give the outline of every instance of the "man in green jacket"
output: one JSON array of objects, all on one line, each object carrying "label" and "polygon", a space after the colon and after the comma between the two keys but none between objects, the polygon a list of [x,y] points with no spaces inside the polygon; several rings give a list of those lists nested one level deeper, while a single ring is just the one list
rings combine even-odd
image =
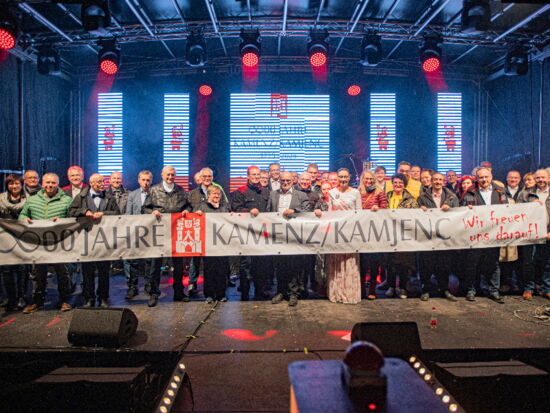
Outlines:
[{"label": "man in green jacket", "polygon": [[[19,220],[25,222],[29,225],[33,225],[33,220],[50,219],[54,221],[68,216],[68,210],[71,204],[72,199],[59,189],[59,177],[53,173],[48,173],[43,176],[42,183],[42,188],[37,194],[30,197],[27,201],[19,216]],[[30,275],[33,282],[33,303],[24,309],[22,313],[29,314],[34,312],[41,308],[44,303],[47,284],[47,264],[38,264],[34,275]],[[69,311],[73,307],[68,303],[71,293],[71,284],[69,275],[65,264],[54,264],[55,271],[57,275],[60,306],[60,311]]]}]

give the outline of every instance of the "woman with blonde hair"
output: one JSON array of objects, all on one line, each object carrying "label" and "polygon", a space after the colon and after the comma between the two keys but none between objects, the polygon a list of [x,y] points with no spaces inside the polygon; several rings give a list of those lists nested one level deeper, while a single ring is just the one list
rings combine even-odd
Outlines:
[{"label": "woman with blonde hair", "polygon": [[[362,209],[365,210],[377,211],[379,209],[386,209],[388,205],[387,197],[383,189],[377,186],[375,173],[365,168],[360,178],[360,184],[358,189],[361,195]],[[379,268],[382,265],[381,273],[384,273],[383,259],[384,255],[380,253],[360,253],[360,266],[361,286],[362,296],[365,292],[364,284],[365,280],[365,275],[368,269],[370,276],[367,297],[370,301],[376,299],[375,289],[376,287],[376,280]]]}]

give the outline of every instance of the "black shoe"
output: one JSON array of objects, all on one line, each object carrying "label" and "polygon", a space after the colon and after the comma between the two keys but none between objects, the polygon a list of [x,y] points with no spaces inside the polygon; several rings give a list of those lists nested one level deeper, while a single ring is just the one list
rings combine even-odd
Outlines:
[{"label": "black shoe", "polygon": [[454,296],[449,290],[445,290],[444,293],[444,297],[449,300],[454,302],[458,301],[457,297]]},{"label": "black shoe", "polygon": [[212,304],[214,301],[215,300],[211,297],[207,297],[205,301],[206,301],[207,304]]},{"label": "black shoe", "polygon": [[466,300],[471,302],[476,301],[475,296],[475,292],[471,291],[469,291],[466,295]]},{"label": "black shoe", "polygon": [[155,307],[157,304],[158,300],[158,296],[154,295],[151,295],[148,301],[148,306],[151,307]]},{"label": "black shoe", "polygon": [[423,301],[428,301],[430,296],[429,293],[425,292],[427,293],[422,293],[420,296],[420,300]]},{"label": "black shoe", "polygon": [[83,308],[91,308],[95,306],[95,299],[91,299],[87,300],[85,304],[84,303]]},{"label": "black shoe", "polygon": [[288,305],[291,306],[296,306],[298,303],[298,297],[296,295],[292,295],[289,297],[289,301]]},{"label": "black shoe", "polygon": [[227,302],[228,301],[227,297],[222,297],[222,298],[218,300],[221,302]]},{"label": "black shoe", "polygon": [[283,298],[283,294],[279,293],[272,298],[272,304],[278,304],[282,302],[284,297]]},{"label": "black shoe", "polygon": [[138,292],[136,288],[132,287],[130,287],[127,292],[126,296],[125,297],[126,300],[130,300],[134,298],[134,297],[138,295]]},{"label": "black shoe", "polygon": [[493,293],[489,294],[488,298],[496,302],[496,303],[503,304],[505,303],[504,299],[498,294],[500,293]]},{"label": "black shoe", "polygon": [[197,287],[196,283],[190,283],[188,289],[188,293],[190,297],[193,297],[198,294]]},{"label": "black shoe", "polygon": [[99,307],[104,308],[108,308],[110,307],[108,301],[109,300],[100,300],[99,303]]}]

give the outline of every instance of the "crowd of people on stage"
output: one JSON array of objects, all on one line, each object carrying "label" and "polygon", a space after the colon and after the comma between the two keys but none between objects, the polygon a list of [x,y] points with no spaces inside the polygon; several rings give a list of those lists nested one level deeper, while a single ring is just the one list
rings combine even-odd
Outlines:
[{"label": "crowd of people on stage", "polygon": [[[84,184],[84,171],[78,166],[71,166],[67,173],[69,185],[59,189],[59,177],[52,173],[43,174],[41,182],[36,171],[30,169],[22,176],[9,174],[5,180],[6,192],[0,194],[0,218],[17,219],[32,226],[33,220],[84,217],[98,223],[103,215],[136,214],[153,214],[160,219],[162,213],[198,213],[241,212],[255,216],[265,212],[278,212],[289,219],[303,212],[313,212],[320,218],[328,210],[371,210],[409,208],[449,210],[453,208],[495,204],[538,202],[544,205],[550,217],[550,168],[529,172],[522,177],[519,171],[509,170],[504,183],[493,179],[491,163],[485,161],[470,174],[459,178],[453,170],[438,172],[400,161],[395,175],[387,178],[384,166],[362,172],[357,187],[350,186],[351,172],[343,167],[336,172],[321,173],[313,162],[301,173],[282,171],[279,164],[273,163],[265,171],[253,165],[247,169],[247,183],[228,195],[220,185],[215,183],[212,169],[205,167],[194,176],[195,188],[188,192],[176,183],[176,170],[168,165],[162,169],[161,182],[153,186],[153,174],[145,170],[138,174],[139,189],[128,191],[124,186],[121,172],[112,172],[106,185],[106,177],[95,173]],[[288,305],[295,306],[300,298],[319,296],[340,303],[358,303],[364,298],[371,300],[377,299],[376,289],[385,291],[385,297],[408,298],[408,283],[419,285],[420,299],[424,301],[437,294],[452,301],[458,300],[449,287],[450,273],[457,277],[466,300],[475,302],[477,293],[484,290],[488,297],[498,303],[505,303],[501,294],[516,293],[530,301],[536,292],[550,300],[550,225],[545,243],[513,247],[412,252],[308,255],[171,258],[161,258],[124,260],[122,264],[128,287],[125,299],[130,300],[139,294],[138,277],[143,276],[150,308],[156,306],[160,295],[161,274],[168,266],[173,271],[173,301],[189,301],[190,296],[197,296],[198,273],[204,274],[203,295],[207,302],[226,301],[226,291],[238,278],[241,300],[249,300],[253,284],[255,300],[271,299],[273,305],[288,299]],[[78,274],[82,274],[83,307],[109,307],[109,260],[76,264],[0,265],[1,281],[7,311],[21,309],[30,314],[44,306],[49,271],[53,268],[56,275],[60,311],[70,311]],[[28,282],[32,280],[32,300],[27,302]],[[190,276],[187,290],[182,281],[184,271]]]}]

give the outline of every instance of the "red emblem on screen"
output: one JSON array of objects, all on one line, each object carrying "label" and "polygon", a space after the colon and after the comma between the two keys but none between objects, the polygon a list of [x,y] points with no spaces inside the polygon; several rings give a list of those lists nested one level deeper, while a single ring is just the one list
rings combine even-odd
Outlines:
[{"label": "red emblem on screen", "polygon": [[104,140],[103,142],[105,151],[113,150],[113,148],[115,136],[114,129],[115,131],[115,125],[112,125],[111,128],[107,127],[104,128]]},{"label": "red emblem on screen", "polygon": [[381,127],[380,125],[376,125],[377,132],[377,136],[376,138],[379,148],[379,150],[384,151],[388,150],[389,140],[387,139],[388,135],[388,131],[387,133],[388,128],[387,126]]},{"label": "red emblem on screen", "polygon": [[182,125],[172,126],[172,138],[170,142],[173,151],[179,151],[181,150],[181,146],[183,143],[183,139],[180,138],[183,136],[183,130],[184,126]]},{"label": "red emblem on screen", "polygon": [[201,256],[205,255],[205,215],[189,214],[184,218],[178,213],[176,214],[172,214],[172,256]]},{"label": "red emblem on screen", "polygon": [[282,119],[288,118],[288,95],[273,93],[271,94],[270,115],[272,117],[276,117]]},{"label": "red emblem on screen", "polygon": [[448,151],[454,151],[456,146],[455,132],[455,128],[454,125],[444,125],[444,131],[445,129],[443,140],[445,143],[447,152]]}]

